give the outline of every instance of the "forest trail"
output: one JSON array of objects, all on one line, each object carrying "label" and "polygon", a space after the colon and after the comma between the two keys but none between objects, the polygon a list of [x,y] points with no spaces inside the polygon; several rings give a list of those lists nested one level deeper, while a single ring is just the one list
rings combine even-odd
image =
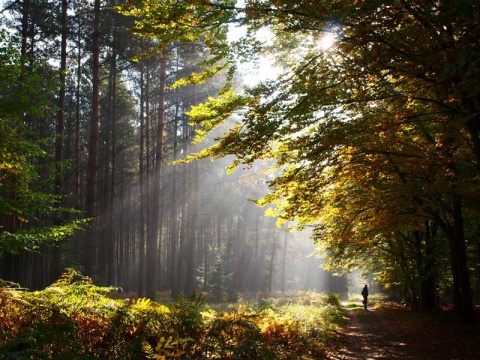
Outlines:
[{"label": "forest trail", "polygon": [[328,352],[328,360],[430,360],[461,360],[478,358],[480,351],[480,325],[464,326],[447,317],[439,318],[430,315],[401,308],[379,307],[374,307],[364,310],[360,302],[347,305],[349,319],[340,332],[340,343]]}]

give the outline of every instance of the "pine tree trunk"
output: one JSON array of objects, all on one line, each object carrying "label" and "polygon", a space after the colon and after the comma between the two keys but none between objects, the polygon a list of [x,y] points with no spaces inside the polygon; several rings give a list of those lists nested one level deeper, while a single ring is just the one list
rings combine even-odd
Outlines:
[{"label": "pine tree trunk", "polygon": [[[66,93],[66,81],[67,59],[67,35],[68,27],[67,20],[68,0],[62,0],[61,6],[62,8],[61,12],[62,16],[61,25],[61,47],[59,97],[59,106],[56,133],[56,142],[55,153],[56,167],[55,190],[55,195],[59,196],[62,194],[63,182],[63,167],[64,151],[63,153],[64,141],[65,115]],[[55,246],[53,252],[53,257],[51,265],[51,280],[54,281],[60,276],[61,270],[61,246]]]},{"label": "pine tree trunk", "polygon": [[146,98],[147,98],[148,86],[145,87],[144,78],[147,77],[146,83],[148,84],[149,71],[148,60],[147,61],[147,70],[142,64],[140,75],[140,127],[139,174],[140,196],[139,202],[140,206],[139,223],[138,263],[137,276],[137,294],[139,298],[143,298],[145,295],[145,238],[146,216],[146,199],[145,164],[145,135],[148,131],[145,122],[145,107],[149,111],[148,106],[143,105],[147,103]]},{"label": "pine tree trunk", "polygon": [[[172,177],[171,214],[170,242],[169,251],[169,280],[171,292],[171,296],[173,299],[177,299],[179,294],[179,290],[177,278],[177,249],[178,237],[177,214],[177,197],[176,186],[177,176],[176,165],[172,167]],[[176,101],[173,135],[173,161],[177,160],[178,152],[178,137],[177,135],[179,123],[180,104],[177,96]],[[178,91],[176,91],[176,95],[178,95]]]},{"label": "pine tree trunk", "polygon": [[81,187],[80,164],[80,133],[81,111],[81,96],[80,92],[81,88],[82,70],[82,56],[81,39],[79,34],[77,45],[78,50],[76,78],[76,86],[75,95],[76,99],[75,108],[75,151],[75,193],[76,207],[79,208],[80,206]]},{"label": "pine tree trunk", "polygon": [[161,53],[159,96],[158,118],[156,138],[156,147],[155,166],[153,190],[151,220],[150,224],[151,228],[149,229],[146,247],[146,277],[145,294],[148,299],[155,300],[155,296],[157,273],[157,245],[159,233],[160,198],[161,186],[161,175],[163,151],[163,137],[165,110],[166,71],[167,65],[165,53]]},{"label": "pine tree trunk", "polygon": [[277,243],[276,228],[275,224],[274,223],[271,227],[271,239],[273,239],[271,251],[271,254],[269,268],[268,287],[268,291],[271,292],[273,288],[273,278],[275,261]]},{"label": "pine tree trunk", "polygon": [[282,293],[285,293],[286,277],[286,264],[287,252],[287,248],[288,242],[287,244],[288,236],[288,222],[285,226],[284,246],[283,251],[282,271],[282,277],[281,279],[282,283],[281,288],[282,286]]},{"label": "pine tree trunk", "polygon": [[85,274],[93,277],[96,257],[95,224],[96,211],[95,206],[95,197],[98,156],[99,124],[99,106],[100,84],[100,0],[95,0],[94,5],[94,16],[92,46],[92,62],[93,66],[92,73],[92,105],[90,123],[89,150],[88,158],[86,196],[85,204],[87,217],[93,219],[85,243],[84,256]]},{"label": "pine tree trunk", "polygon": [[116,260],[115,256],[116,250],[116,246],[114,220],[114,209],[116,185],[116,175],[117,169],[116,160],[117,156],[116,151],[116,101],[117,103],[116,94],[116,89],[117,85],[116,81],[117,77],[115,41],[114,42],[111,66],[111,92],[110,96],[111,110],[111,147],[110,151],[111,157],[111,167],[110,184],[108,204],[108,231],[107,239],[108,243],[107,248],[107,284],[112,285],[116,285],[115,274],[116,276],[115,264]]},{"label": "pine tree trunk", "polygon": [[198,206],[199,200],[198,202],[199,191],[198,187],[199,181],[199,166],[197,160],[194,164],[194,184],[192,205],[189,212],[190,214],[189,218],[190,220],[187,228],[186,249],[186,264],[185,287],[185,296],[189,297],[195,292],[195,253],[197,238],[197,234]]}]

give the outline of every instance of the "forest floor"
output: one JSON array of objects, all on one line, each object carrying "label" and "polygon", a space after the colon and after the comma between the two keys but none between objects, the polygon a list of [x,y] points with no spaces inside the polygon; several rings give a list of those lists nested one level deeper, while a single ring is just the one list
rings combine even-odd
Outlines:
[{"label": "forest floor", "polygon": [[[478,359],[480,352],[480,324],[474,325],[462,325],[460,321],[454,318],[451,311],[440,311],[433,313],[428,313],[406,309],[398,305],[374,306],[365,311],[359,302],[344,304],[348,310],[348,319],[339,333],[338,341],[330,347],[327,353],[330,360],[398,360],[455,360]],[[480,312],[477,317],[480,321]]]}]

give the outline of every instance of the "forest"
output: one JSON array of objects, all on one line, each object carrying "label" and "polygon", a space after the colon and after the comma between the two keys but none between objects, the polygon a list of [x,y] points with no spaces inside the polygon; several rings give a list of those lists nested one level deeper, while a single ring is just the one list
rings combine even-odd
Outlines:
[{"label": "forest", "polygon": [[153,300],[166,293],[172,300],[204,294],[214,302],[236,301],[240,295],[314,290],[347,295],[350,286],[358,294],[362,285],[346,275],[357,272],[384,293],[407,304],[427,310],[450,303],[465,323],[475,322],[474,308],[480,299],[480,60],[480,6],[476,0],[309,1],[277,0],[3,0],[0,9],[0,276],[2,287],[8,284],[41,291],[75,269],[99,286],[114,287],[135,297]]}]

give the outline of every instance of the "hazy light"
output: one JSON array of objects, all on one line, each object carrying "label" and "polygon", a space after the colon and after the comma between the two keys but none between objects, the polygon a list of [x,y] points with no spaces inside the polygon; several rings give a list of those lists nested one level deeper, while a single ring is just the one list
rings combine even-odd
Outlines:
[{"label": "hazy light", "polygon": [[322,37],[319,44],[320,48],[325,51],[330,49],[336,42],[337,40],[337,36],[335,33],[327,32]]},{"label": "hazy light", "polygon": [[[239,73],[242,78],[245,85],[251,87],[256,85],[262,81],[265,81],[274,79],[280,74],[280,69],[275,66],[275,61],[274,56],[260,54],[256,59],[252,59],[249,63],[243,62],[239,62],[237,65]],[[247,35],[246,26],[239,26],[231,25],[229,27],[228,38],[229,42],[240,41]],[[264,47],[273,45],[274,35],[269,28],[261,28],[255,35],[256,39],[263,43]]]}]

